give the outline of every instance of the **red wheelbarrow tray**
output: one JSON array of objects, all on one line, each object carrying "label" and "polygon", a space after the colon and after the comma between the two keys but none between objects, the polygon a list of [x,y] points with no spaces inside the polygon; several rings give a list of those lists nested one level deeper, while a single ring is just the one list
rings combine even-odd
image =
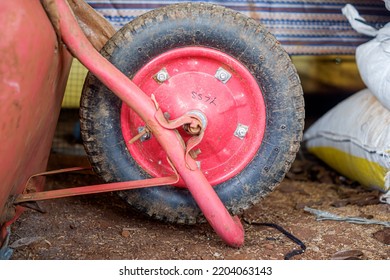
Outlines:
[{"label": "red wheelbarrow tray", "polygon": [[[6,205],[11,196],[22,192],[29,177],[46,169],[53,137],[59,114],[72,59],[72,57],[58,42],[56,34],[40,2],[29,1],[2,1],[1,8],[0,26],[2,26],[2,37],[0,41],[0,49],[3,55],[0,61],[0,156],[1,160],[0,177],[1,182],[0,191],[0,225],[15,217],[15,209]],[[43,186],[43,180],[37,185]],[[4,230],[0,239],[4,238]]]}]

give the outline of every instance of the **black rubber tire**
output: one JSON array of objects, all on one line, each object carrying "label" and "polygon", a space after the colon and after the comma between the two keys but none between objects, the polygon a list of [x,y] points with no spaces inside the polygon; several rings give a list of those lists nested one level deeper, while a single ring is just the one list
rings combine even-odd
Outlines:
[{"label": "black rubber tire", "polygon": [[[298,150],[302,136],[304,117],[304,102],[299,77],[289,57],[274,37],[262,25],[240,13],[217,5],[200,3],[186,3],[168,6],[146,13],[126,25],[113,36],[101,50],[101,54],[130,78],[143,66],[153,58],[166,51],[185,46],[202,46],[217,49],[239,60],[252,73],[261,89],[266,107],[266,129],[262,143],[255,157],[240,174],[225,182],[215,186],[215,190],[231,214],[236,214],[250,207],[279,184],[290,167]],[[120,125],[120,115],[121,101],[92,75],[88,74],[84,87],[80,109],[82,138],[90,161],[96,172],[107,182],[142,179],[148,176],[131,157],[124,142]],[[166,221],[190,224],[204,220],[202,213],[189,193],[186,189],[167,186],[133,190],[119,193],[131,206],[150,216]]]}]

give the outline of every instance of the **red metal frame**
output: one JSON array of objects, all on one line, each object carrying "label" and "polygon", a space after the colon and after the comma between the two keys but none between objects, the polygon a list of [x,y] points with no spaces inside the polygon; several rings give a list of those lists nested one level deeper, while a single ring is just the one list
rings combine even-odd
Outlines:
[{"label": "red metal frame", "polygon": [[[0,1],[0,27],[1,31],[0,48],[2,55],[0,62],[0,167],[0,225],[1,229],[0,248],[6,232],[6,227],[20,214],[22,207],[13,208],[8,197],[22,193],[30,175],[41,172],[46,169],[53,137],[59,114],[64,91],[72,59],[70,53],[59,43],[55,32],[39,0],[16,0],[14,1]],[[40,180],[35,183],[39,191],[43,186],[44,180]]]},{"label": "red metal frame", "polygon": [[[158,110],[158,104],[129,79],[111,64],[96,51],[86,37],[78,25],[71,11],[69,6],[65,0],[55,0],[54,2],[59,13],[59,29],[61,34],[61,38],[66,45],[70,52],[110,89],[115,94],[141,118],[150,132],[157,140],[166,153],[168,158],[194,198],[207,220],[219,236],[229,245],[234,247],[238,247],[242,245],[244,241],[244,233],[242,225],[237,216],[232,218],[204,175],[199,168],[193,168],[197,166],[195,161],[192,157],[186,156],[189,153],[183,145],[183,139],[172,129],[167,125],[161,125],[161,110]],[[88,189],[95,191],[100,187],[92,186]],[[113,190],[110,185],[107,190]],[[49,192],[43,196],[50,196]],[[87,189],[82,189],[84,194]],[[18,197],[21,199],[23,195]]]},{"label": "red metal frame", "polygon": [[[196,112],[175,112],[177,119],[173,121],[166,120],[153,94],[148,95],[104,58],[95,50],[80,28],[66,0],[54,0],[57,12],[54,22],[58,23],[57,30],[60,37],[74,57],[78,59],[134,112],[136,113],[164,151],[176,175],[131,182],[124,182],[90,186],[43,192],[38,192],[26,194],[20,194],[27,185],[29,181],[54,172],[39,173],[19,183],[18,191],[6,193],[14,195],[14,203],[16,207],[16,215],[22,207],[16,206],[23,202],[61,197],[67,196],[144,187],[175,184],[180,178],[184,183],[202,211],[205,217],[216,232],[229,246],[240,247],[244,241],[244,231],[238,216],[231,217],[209,182],[198,166],[192,155],[192,151],[202,140],[206,126],[202,113]],[[183,124],[188,124],[193,136],[187,140],[186,146],[182,137],[174,129]],[[5,235],[5,228],[10,222],[3,224],[1,235]],[[0,236],[0,241],[4,240],[4,236]],[[52,27],[51,36],[55,33]],[[241,66],[236,66],[238,71]],[[262,130],[264,125],[259,125]],[[46,151],[50,150],[45,145]],[[59,86],[63,86],[62,80]],[[232,61],[228,59],[227,64]],[[264,104],[261,109],[264,111]],[[53,101],[58,102],[58,98]]]},{"label": "red metal frame", "polygon": [[[13,202],[15,204],[20,204],[26,202],[60,198],[79,195],[93,194],[106,192],[115,191],[127,190],[137,188],[142,188],[154,186],[160,186],[176,184],[178,182],[179,178],[178,174],[175,171],[175,175],[167,177],[161,177],[135,181],[125,182],[119,182],[78,187],[69,188],[47,191],[40,191],[17,195]],[[30,177],[27,183],[27,187],[34,178],[67,172],[79,171],[92,168],[87,168],[77,167],[73,168],[64,169],[36,174]]]}]

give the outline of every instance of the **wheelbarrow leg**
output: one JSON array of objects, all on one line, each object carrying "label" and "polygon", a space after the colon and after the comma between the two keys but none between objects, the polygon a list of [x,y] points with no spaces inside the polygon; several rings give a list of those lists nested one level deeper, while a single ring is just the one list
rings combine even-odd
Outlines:
[{"label": "wheelbarrow leg", "polygon": [[54,0],[60,16],[58,32],[72,54],[83,64],[104,84],[144,120],[147,126],[167,153],[168,157],[185,183],[187,187],[210,224],[219,236],[229,245],[234,247],[238,247],[242,245],[244,241],[244,231],[242,225],[237,217],[231,217],[227,210],[202,172],[198,169],[192,170],[187,167],[185,155],[181,140],[174,131],[162,127],[155,118],[156,108],[153,101],[129,79],[98,53],[93,47],[79,27],[66,1],[64,0]]},{"label": "wheelbarrow leg", "polygon": [[240,247],[244,241],[244,231],[241,222],[237,216],[231,217],[223,204],[201,171],[199,169],[195,171],[184,171],[179,173],[186,183],[189,190],[200,208],[208,221],[217,234],[223,239],[225,243],[233,247]]}]

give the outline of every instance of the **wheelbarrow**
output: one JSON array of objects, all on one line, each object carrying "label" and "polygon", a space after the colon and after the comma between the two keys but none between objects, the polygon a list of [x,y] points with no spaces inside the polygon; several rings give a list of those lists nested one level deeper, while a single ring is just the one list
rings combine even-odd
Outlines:
[{"label": "wheelbarrow", "polygon": [[[0,106],[2,129],[1,135],[3,167],[0,175],[3,182],[0,199],[1,244],[5,245],[10,225],[26,207],[32,207],[36,201],[78,195],[115,191],[132,207],[147,215],[164,221],[188,224],[207,221],[225,243],[235,248],[244,244],[244,229],[237,215],[256,203],[279,184],[290,167],[298,150],[302,135],[304,116],[304,102],[299,78],[290,58],[275,38],[258,22],[238,12],[217,5],[201,3],[187,3],[171,5],[151,11],[135,19],[116,32],[90,8],[87,21],[74,16],[86,4],[82,1],[49,0],[35,1],[19,0],[1,4],[3,14],[32,13],[27,18],[48,34],[37,34],[34,42],[29,31],[37,32],[35,25],[12,23],[10,17],[2,17],[4,24],[11,26],[5,36],[8,41],[0,45],[10,59],[0,62],[2,76],[0,98],[8,101]],[[71,60],[70,54],[78,59],[89,71],[85,81],[80,104],[81,135],[88,158],[94,171],[104,180],[105,184],[46,191],[42,188],[45,176],[57,171],[44,172]],[[108,42],[93,39],[93,29],[106,33]],[[35,48],[28,49],[26,36]],[[38,53],[39,47],[35,40],[43,40]],[[24,74],[29,82],[21,83]],[[10,48],[16,43],[15,52]],[[74,171],[79,168],[58,171]]]}]

